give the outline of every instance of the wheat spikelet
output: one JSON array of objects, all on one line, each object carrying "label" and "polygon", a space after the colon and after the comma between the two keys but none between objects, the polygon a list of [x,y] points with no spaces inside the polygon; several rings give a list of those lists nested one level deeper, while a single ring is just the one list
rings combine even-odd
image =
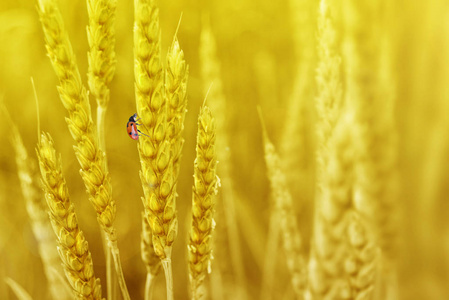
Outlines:
[{"label": "wheat spikelet", "polygon": [[81,166],[81,174],[91,202],[97,214],[98,223],[104,232],[114,259],[115,268],[122,293],[125,299],[129,299],[128,293],[121,266],[117,244],[116,230],[113,224],[115,219],[116,211],[115,201],[112,197],[111,179],[107,170],[105,153],[99,149],[98,136],[92,121],[91,110],[87,92],[83,85],[70,42],[62,20],[62,17],[54,0],[39,0],[38,10],[44,33],[47,51],[59,81],[58,91],[62,102],[70,115],[66,120],[70,132],[76,143],[75,154]]},{"label": "wheat spikelet", "polygon": [[62,174],[61,158],[57,158],[52,139],[49,134],[42,134],[37,148],[37,152],[49,213],[50,218],[58,243],[58,251],[61,258],[66,276],[70,283],[77,299],[101,299],[101,291],[100,280],[95,277],[93,267],[92,258],[88,248],[88,245],[83,233],[79,228],[73,205],[70,200],[65,180]]},{"label": "wheat spikelet", "polygon": [[175,181],[177,181],[179,174],[181,154],[184,142],[182,136],[187,103],[187,95],[186,91],[189,68],[184,59],[184,53],[180,48],[179,43],[176,37],[174,37],[174,41],[167,54],[167,65],[165,75],[165,93],[167,104],[167,135],[172,147],[173,155],[173,168]]},{"label": "wheat spikelet", "polygon": [[161,267],[161,263],[159,257],[154,253],[154,249],[151,230],[148,220],[144,213],[142,215],[142,223],[141,246],[141,256],[147,270],[147,276],[145,290],[145,299],[148,300],[152,299],[152,293],[154,281],[155,277],[160,273]]},{"label": "wheat spikelet", "polygon": [[197,154],[194,165],[194,181],[192,203],[192,225],[190,231],[190,238],[188,246],[189,254],[189,270],[190,284],[192,299],[202,299],[205,292],[203,282],[207,274],[210,270],[212,251],[211,247],[212,243],[212,233],[214,226],[214,215],[215,195],[217,194],[218,178],[216,174],[216,169],[217,161],[215,148],[216,134],[215,120],[211,114],[210,109],[206,106],[201,108],[198,120],[198,130],[196,152]]},{"label": "wheat spikelet", "polygon": [[374,294],[374,289],[377,267],[377,259],[378,251],[373,242],[373,238],[369,234],[367,228],[367,224],[364,224],[357,212],[353,212],[348,220],[347,237],[348,235],[349,254],[345,262],[345,270],[348,275],[351,289],[351,299],[372,299]]},{"label": "wheat spikelet", "polygon": [[47,207],[44,196],[41,192],[38,183],[38,177],[39,175],[35,161],[29,157],[18,128],[11,119],[9,113],[3,105],[1,106],[9,123],[11,132],[10,137],[15,153],[16,162],[22,193],[25,199],[26,209],[31,222],[31,227],[38,244],[39,253],[43,263],[44,269],[48,282],[48,286],[53,299],[68,299],[69,295],[67,287],[67,283],[59,279],[63,278],[63,271],[61,267],[51,226],[48,217]]},{"label": "wheat spikelet", "polygon": [[[216,53],[216,43],[214,35],[210,27],[210,23],[204,20],[200,40],[200,49],[201,74],[203,85],[203,91],[209,95],[208,105],[212,111],[219,112],[215,117],[217,134],[216,145],[217,157],[220,162],[219,176],[222,183],[218,204],[223,206],[224,222],[218,222],[217,231],[223,228],[223,234],[217,234],[217,236],[227,236],[227,243],[229,246],[230,256],[232,269],[235,277],[235,286],[229,289],[233,296],[239,299],[247,299],[246,288],[247,287],[243,260],[241,250],[238,223],[236,203],[236,198],[234,194],[234,185],[231,172],[230,130],[227,121],[227,110],[226,99],[223,89],[223,85],[220,72],[221,66]],[[220,261],[217,259],[217,267],[212,275],[218,274]],[[219,247],[218,251],[226,252],[226,250]],[[213,88],[209,87],[213,82]]]},{"label": "wheat spikelet", "polygon": [[[302,244],[302,239],[294,212],[292,198],[287,185],[287,181],[285,175],[281,169],[281,162],[274,146],[269,139],[265,128],[263,125],[263,132],[265,159],[271,190],[275,205],[274,209],[276,213],[274,215],[278,217],[280,232],[282,239],[283,248],[287,265],[291,276],[291,282],[297,298],[303,299],[306,285],[306,280],[307,276],[305,259],[303,255]],[[259,109],[260,118],[263,123],[260,109]]]}]

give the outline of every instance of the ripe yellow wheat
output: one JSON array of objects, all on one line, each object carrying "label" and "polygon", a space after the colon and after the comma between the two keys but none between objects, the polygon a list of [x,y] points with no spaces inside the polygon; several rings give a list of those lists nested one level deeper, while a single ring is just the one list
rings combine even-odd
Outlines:
[{"label": "ripe yellow wheat", "polygon": [[51,222],[58,241],[58,251],[61,258],[66,276],[70,283],[75,294],[76,299],[101,299],[101,291],[100,280],[94,276],[92,257],[83,233],[79,227],[73,204],[70,200],[68,190],[65,179],[62,174],[62,167],[61,158],[57,157],[52,138],[49,134],[42,134],[37,149],[41,173]]},{"label": "ripe yellow wheat", "polygon": [[[0,287],[0,299],[166,299],[250,300],[298,299],[449,300],[449,263],[447,194],[448,190],[449,108],[449,28],[448,7],[442,0],[414,1],[386,0],[289,0],[282,4],[271,1],[177,1],[140,0],[130,1],[102,0],[73,1],[57,0],[20,1],[4,0],[0,6],[0,106],[6,106],[12,117],[0,118]],[[41,135],[38,150],[48,203],[43,199],[33,156],[37,138],[30,75],[36,80],[41,103],[42,127],[51,133],[62,155],[56,155],[50,135]],[[126,121],[136,111],[141,137],[132,141],[125,132]],[[266,129],[262,131],[256,118],[258,105],[266,114]],[[214,173],[220,177],[220,194],[214,195],[216,182]],[[207,107],[200,109],[205,92],[208,91]],[[182,12],[184,21],[174,29]]]},{"label": "ripe yellow wheat", "polygon": [[212,244],[212,234],[214,227],[214,222],[215,196],[217,192],[218,181],[216,173],[217,158],[216,157],[216,134],[215,121],[208,106],[205,106],[201,108],[198,120],[198,129],[196,150],[197,154],[194,166],[194,181],[192,201],[192,224],[190,230],[190,238],[188,246],[189,254],[189,266],[190,290],[192,299],[203,299],[207,290],[203,283],[211,268]]}]

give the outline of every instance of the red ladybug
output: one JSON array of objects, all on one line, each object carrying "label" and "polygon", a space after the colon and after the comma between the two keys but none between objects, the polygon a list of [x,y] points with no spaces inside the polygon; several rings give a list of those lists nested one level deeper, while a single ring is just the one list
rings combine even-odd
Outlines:
[{"label": "red ladybug", "polygon": [[133,114],[129,119],[128,123],[127,124],[127,131],[129,136],[134,140],[138,140],[139,136],[143,135],[149,137],[149,136],[143,133],[139,130],[137,128],[138,125],[142,125],[137,123],[137,121],[141,118],[137,119],[137,114]]}]

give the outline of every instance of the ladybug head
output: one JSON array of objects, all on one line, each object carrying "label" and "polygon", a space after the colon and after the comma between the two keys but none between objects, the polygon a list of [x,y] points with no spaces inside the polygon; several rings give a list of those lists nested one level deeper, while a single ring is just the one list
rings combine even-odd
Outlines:
[{"label": "ladybug head", "polygon": [[134,114],[129,118],[129,122],[136,122],[137,118],[137,114],[136,113]]}]

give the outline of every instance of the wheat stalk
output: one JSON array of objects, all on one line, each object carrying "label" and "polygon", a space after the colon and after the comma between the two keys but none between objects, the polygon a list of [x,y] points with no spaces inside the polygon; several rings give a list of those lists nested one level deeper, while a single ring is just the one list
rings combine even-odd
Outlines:
[{"label": "wheat stalk", "polygon": [[116,230],[113,224],[115,219],[116,211],[115,200],[111,197],[112,192],[109,174],[107,170],[105,155],[100,149],[98,143],[98,137],[92,119],[90,106],[87,92],[83,85],[69,38],[65,30],[61,15],[54,0],[39,0],[38,10],[44,33],[47,51],[59,81],[58,89],[61,100],[70,115],[66,120],[70,132],[76,143],[75,154],[82,168],[80,172],[87,190],[89,198],[97,214],[97,219],[108,240],[108,245],[113,255],[116,270],[122,293],[125,299],[129,299],[128,293],[124,279],[117,245]]},{"label": "wheat stalk", "polygon": [[282,243],[286,261],[291,277],[291,282],[297,298],[303,299],[305,291],[307,275],[305,259],[303,254],[302,243],[302,239],[294,212],[292,198],[288,188],[285,175],[281,169],[281,162],[274,146],[269,139],[263,121],[261,109],[258,107],[263,129],[264,150],[268,176],[275,206],[274,209],[276,213],[273,215],[278,216],[279,227],[282,237]]},{"label": "wheat stalk", "polygon": [[[203,25],[200,40],[200,50],[201,74],[204,93],[209,92],[209,97],[208,104],[212,111],[219,112],[215,117],[217,136],[216,145],[217,157],[220,162],[219,176],[222,182],[219,205],[223,205],[224,223],[220,228],[225,228],[226,232],[222,232],[227,235],[227,242],[229,246],[231,264],[235,279],[234,287],[230,288],[230,292],[234,294],[237,299],[247,299],[246,290],[247,286],[240,242],[239,230],[233,180],[231,174],[231,167],[230,134],[227,119],[228,115],[225,95],[223,91],[223,84],[221,76],[221,66],[216,51],[216,43],[215,38],[208,21],[203,21]],[[220,270],[217,265],[215,272],[211,276],[217,275]],[[227,250],[221,249],[216,250],[224,252]],[[213,82],[213,88],[209,87]],[[216,293],[213,289],[210,293]]]},{"label": "wheat stalk", "polygon": [[4,279],[5,283],[9,286],[15,295],[19,300],[32,300],[32,298],[29,294],[21,285],[11,278],[9,277],[5,277]]},{"label": "wheat stalk", "polygon": [[58,244],[58,251],[61,258],[66,276],[70,283],[77,299],[101,299],[101,291],[100,280],[95,277],[93,267],[92,258],[88,248],[88,245],[83,233],[79,228],[73,205],[70,200],[65,180],[62,174],[62,170],[61,157],[57,158],[52,137],[48,134],[42,134],[37,147],[37,153],[49,212],[50,220],[57,238]]},{"label": "wheat stalk", "polygon": [[217,163],[215,147],[216,135],[215,119],[213,117],[210,110],[207,106],[203,106],[200,110],[198,121],[198,130],[196,152],[197,153],[194,165],[194,181],[192,203],[192,222],[188,247],[189,257],[189,266],[190,288],[192,299],[203,299],[206,288],[203,284],[205,278],[211,267],[212,245],[212,233],[214,226],[214,217],[215,195],[217,194],[218,180],[216,173],[216,167]]},{"label": "wheat stalk", "polygon": [[148,220],[144,213],[142,215],[142,223],[141,246],[141,256],[147,270],[147,275],[145,289],[145,300],[151,300],[154,285],[154,281],[157,276],[160,272],[161,268],[161,263],[159,257],[154,253],[154,249],[151,230]]}]

